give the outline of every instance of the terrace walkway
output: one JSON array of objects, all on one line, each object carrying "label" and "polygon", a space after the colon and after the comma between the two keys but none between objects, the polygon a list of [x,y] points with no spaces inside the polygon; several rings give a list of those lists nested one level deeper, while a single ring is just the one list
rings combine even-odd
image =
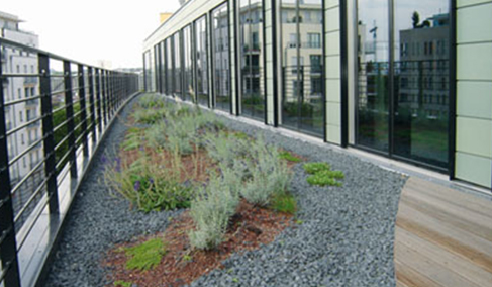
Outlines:
[{"label": "terrace walkway", "polygon": [[427,287],[438,286],[492,286],[492,201],[428,182],[412,176],[407,182],[402,192],[397,218],[395,233],[395,264],[397,283],[397,287],[423,286]]}]

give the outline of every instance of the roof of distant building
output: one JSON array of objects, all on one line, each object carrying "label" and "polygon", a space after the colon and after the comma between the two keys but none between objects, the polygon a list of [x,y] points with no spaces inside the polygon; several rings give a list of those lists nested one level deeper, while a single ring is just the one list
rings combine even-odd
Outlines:
[{"label": "roof of distant building", "polygon": [[4,12],[0,11],[0,18],[15,22],[20,23],[20,22],[24,22],[24,20],[21,20],[18,16]]}]

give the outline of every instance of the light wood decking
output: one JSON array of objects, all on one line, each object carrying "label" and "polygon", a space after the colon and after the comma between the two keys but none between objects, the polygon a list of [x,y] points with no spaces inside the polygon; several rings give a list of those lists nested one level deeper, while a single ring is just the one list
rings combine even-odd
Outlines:
[{"label": "light wood decking", "polygon": [[420,286],[424,287],[441,286],[478,287],[476,286],[492,287],[492,201],[468,194],[413,177],[408,180],[403,190],[400,201],[396,224],[395,237],[395,262],[397,287]]}]

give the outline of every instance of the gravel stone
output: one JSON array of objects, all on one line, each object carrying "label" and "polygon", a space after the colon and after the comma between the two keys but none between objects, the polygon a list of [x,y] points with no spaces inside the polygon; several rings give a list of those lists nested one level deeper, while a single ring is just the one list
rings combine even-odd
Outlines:
[{"label": "gravel stone", "polygon": [[[300,163],[295,166],[290,190],[298,201],[298,211],[295,218],[300,222],[288,228],[271,243],[256,251],[235,254],[223,262],[225,269],[213,271],[193,282],[189,287],[206,286],[314,286],[395,286],[393,255],[394,227],[401,190],[407,178],[399,174],[378,167],[353,156],[330,149],[327,144],[314,144],[236,120],[228,118],[223,122],[230,128],[256,136],[262,134],[266,141],[305,157],[310,161],[329,163],[333,170],[341,170],[345,176],[342,187],[324,187],[310,186],[306,181],[307,176]],[[164,231],[167,227],[169,218],[178,216],[182,211],[153,212],[146,214],[132,210],[124,199],[110,195],[110,191],[102,182],[104,162],[96,160],[81,187],[76,199],[54,263],[44,287],[71,286],[102,286],[110,283],[105,276],[105,271],[99,264],[107,251],[116,243],[127,241],[139,235]],[[96,157],[114,159],[117,143],[121,142],[127,128],[123,121],[129,114],[135,99],[125,107],[107,135]]]}]

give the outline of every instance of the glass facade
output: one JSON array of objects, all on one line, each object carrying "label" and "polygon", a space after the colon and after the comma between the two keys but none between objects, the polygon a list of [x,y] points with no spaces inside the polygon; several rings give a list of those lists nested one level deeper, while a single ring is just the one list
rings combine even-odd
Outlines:
[{"label": "glass facade", "polygon": [[323,9],[322,0],[280,0],[281,18],[282,81],[282,98],[281,125],[319,136],[323,135],[323,64]]},{"label": "glass facade", "polygon": [[[379,4],[375,6],[375,1],[358,1],[358,115],[357,144],[375,150],[397,157],[440,168],[447,169],[449,162],[449,145],[450,69],[450,9],[448,0],[440,0],[427,3],[417,3],[413,1],[394,1],[392,6]],[[388,18],[390,7],[394,7],[392,13],[394,20]]]},{"label": "glass facade", "polygon": [[196,49],[195,54],[196,76],[196,89],[197,99],[198,103],[208,107],[209,104],[209,98],[208,75],[208,67],[207,46],[208,42],[207,37],[207,20],[205,16],[195,21],[195,45]]},{"label": "glass facade", "polygon": [[263,47],[263,0],[238,0],[239,10],[239,15],[238,17],[240,49],[240,92],[241,114],[255,118],[264,119],[265,115],[265,74],[264,59],[265,55]]},{"label": "glass facade", "polygon": [[[407,0],[395,1],[355,0],[354,19],[347,15],[347,29],[352,29],[356,36],[348,41],[349,47],[355,47],[355,53],[342,53],[335,59],[339,33],[332,31],[348,32],[336,21],[324,21],[323,0],[275,0],[278,16],[267,14],[277,12],[265,11],[264,0],[237,0],[233,11],[229,11],[229,2],[223,2],[158,44],[151,45],[144,55],[145,84],[148,88],[206,106],[229,112],[233,110],[232,102],[237,99],[237,114],[266,121],[342,144],[354,143],[359,148],[390,157],[446,171],[450,165],[450,133],[454,134],[454,126],[450,120],[451,108],[454,103],[451,78],[452,60],[450,0],[438,0],[427,3],[417,3]],[[269,90],[274,92],[272,109],[266,110],[267,83],[266,78],[267,71],[272,79]],[[331,93],[336,81],[340,83],[341,99],[337,100],[338,92],[325,100],[325,79]],[[235,33],[237,52],[231,55],[230,31]],[[349,71],[354,67],[356,75],[354,81],[345,78],[345,71]],[[237,98],[232,99],[231,81],[233,77],[237,88]],[[271,47],[277,47],[271,56],[266,50]],[[354,109],[345,113],[345,107],[352,104]],[[325,61],[331,65],[326,70],[329,74],[325,76]],[[332,64],[337,60],[343,65],[353,65],[349,67]],[[276,23],[270,23],[268,15],[275,19]],[[354,89],[346,88],[345,79]],[[330,44],[324,43],[324,32]],[[230,20],[234,15],[235,23],[231,26]],[[330,77],[332,71],[341,73]],[[233,63],[236,70],[230,70]]]},{"label": "glass facade", "polygon": [[184,88],[184,92],[185,100],[195,102],[195,94],[193,68],[193,57],[192,59],[193,54],[194,46],[192,42],[192,32],[191,25],[187,25],[183,30],[183,62]]},{"label": "glass facade", "polygon": [[215,107],[221,110],[231,112],[230,85],[230,71],[229,48],[229,32],[228,3],[226,2],[212,11],[212,45],[213,49],[212,54],[213,59],[212,63],[213,71],[213,93],[215,101]]}]

